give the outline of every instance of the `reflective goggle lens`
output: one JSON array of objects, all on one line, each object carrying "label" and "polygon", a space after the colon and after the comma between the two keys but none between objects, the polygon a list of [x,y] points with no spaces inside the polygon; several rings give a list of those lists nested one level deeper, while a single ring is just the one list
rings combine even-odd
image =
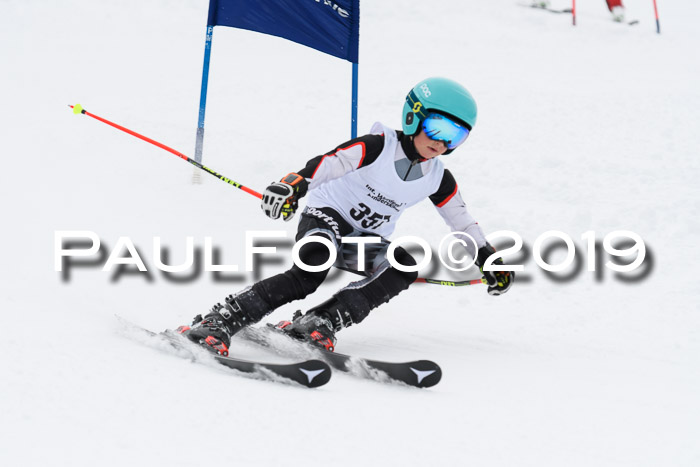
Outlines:
[{"label": "reflective goggle lens", "polygon": [[469,129],[462,125],[440,114],[434,113],[429,113],[423,121],[422,127],[426,135],[432,140],[445,142],[448,149],[453,149],[460,145],[465,141],[469,134]]}]

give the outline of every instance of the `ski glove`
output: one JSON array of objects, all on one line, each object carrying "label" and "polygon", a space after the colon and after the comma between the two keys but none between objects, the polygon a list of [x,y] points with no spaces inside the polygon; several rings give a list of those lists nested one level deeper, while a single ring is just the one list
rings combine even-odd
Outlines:
[{"label": "ski glove", "polygon": [[[487,292],[491,295],[500,295],[507,292],[512,286],[514,279],[514,272],[510,271],[484,271],[483,267],[488,258],[496,252],[494,247],[487,243],[487,244],[478,250],[476,262],[488,284]],[[492,265],[504,265],[503,259],[499,257],[492,262]]]},{"label": "ski glove", "polygon": [[284,221],[288,221],[292,219],[298,207],[298,200],[306,194],[308,182],[300,175],[295,173],[290,173],[279,182],[273,182],[264,190],[261,202],[261,207],[266,215],[273,219],[279,219],[281,215]]}]

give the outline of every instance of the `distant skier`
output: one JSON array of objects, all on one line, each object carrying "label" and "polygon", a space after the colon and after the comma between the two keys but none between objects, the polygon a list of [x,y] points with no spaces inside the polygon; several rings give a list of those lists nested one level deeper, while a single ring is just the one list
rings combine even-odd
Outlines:
[{"label": "distant skier", "polygon": [[[296,236],[297,241],[311,236],[324,240],[337,251],[341,267],[361,271],[356,251],[350,252],[341,241],[341,237],[381,237],[381,243],[365,244],[365,278],[351,283],[337,292],[328,300],[289,321],[277,325],[291,336],[333,351],[336,342],[335,333],[344,328],[362,322],[372,310],[407,289],[418,277],[416,272],[404,272],[391,266],[387,258],[388,240],[403,210],[429,197],[451,230],[468,234],[476,241],[476,248],[467,240],[467,249],[488,281],[488,294],[497,295],[507,292],[513,284],[514,273],[505,271],[483,271],[483,264],[496,251],[486,240],[480,227],[467,211],[454,178],[436,157],[451,152],[463,143],[476,123],[477,107],[472,95],[460,84],[446,78],[430,78],[420,82],[408,93],[403,109],[403,132],[376,123],[368,134],[339,145],[333,150],[310,160],[303,169],[269,185],[262,196],[262,209],[267,216],[288,221],[295,215],[299,199],[309,194],[306,208],[301,215]],[[192,340],[222,354],[227,354],[231,337],[244,327],[257,322],[280,306],[306,297],[314,292],[328,276],[329,268],[313,273],[295,265],[287,271],[260,281],[225,299],[224,304],[216,304],[206,316],[198,315],[191,326],[181,326],[178,331]],[[328,262],[330,253],[326,245],[311,241],[299,248],[299,257],[306,266],[321,266]],[[394,258],[404,266],[415,266],[416,262],[407,251],[399,247],[394,250]],[[499,257],[493,264],[504,265]]]},{"label": "distant skier", "polygon": [[623,22],[625,18],[625,9],[622,3],[622,0],[606,0],[608,8],[612,15],[614,21],[619,22]]},{"label": "distant skier", "polygon": [[[605,0],[609,10],[611,12],[613,20],[617,22],[623,22],[625,17],[625,9],[622,3],[622,0]],[[531,6],[535,8],[550,9],[550,0],[532,0]],[[571,11],[569,10],[557,10],[557,12],[566,11]]]}]

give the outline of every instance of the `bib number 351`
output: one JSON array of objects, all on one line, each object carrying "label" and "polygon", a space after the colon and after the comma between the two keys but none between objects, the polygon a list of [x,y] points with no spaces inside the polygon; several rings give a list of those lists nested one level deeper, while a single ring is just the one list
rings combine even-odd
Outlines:
[{"label": "bib number 351", "polygon": [[350,210],[350,214],[354,220],[358,221],[363,228],[372,229],[376,229],[391,219],[391,215],[383,215],[372,211],[371,208],[363,203],[359,203],[358,208],[354,208]]}]

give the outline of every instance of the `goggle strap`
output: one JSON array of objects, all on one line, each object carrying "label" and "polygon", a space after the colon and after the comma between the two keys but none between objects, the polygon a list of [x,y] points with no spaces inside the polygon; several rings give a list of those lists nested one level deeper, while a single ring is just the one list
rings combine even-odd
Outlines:
[{"label": "goggle strap", "polygon": [[419,119],[420,122],[427,117],[427,113],[425,108],[422,102],[418,98],[412,89],[407,96],[406,100],[413,112]]}]

